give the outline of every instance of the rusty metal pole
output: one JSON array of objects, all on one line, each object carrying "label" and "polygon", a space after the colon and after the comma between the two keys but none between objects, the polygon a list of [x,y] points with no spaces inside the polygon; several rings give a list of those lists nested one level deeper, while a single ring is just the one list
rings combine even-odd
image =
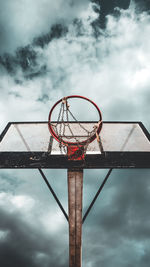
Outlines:
[{"label": "rusty metal pole", "polygon": [[82,263],[82,199],[83,179],[83,170],[68,170],[68,199],[69,219],[69,267],[81,267]]}]

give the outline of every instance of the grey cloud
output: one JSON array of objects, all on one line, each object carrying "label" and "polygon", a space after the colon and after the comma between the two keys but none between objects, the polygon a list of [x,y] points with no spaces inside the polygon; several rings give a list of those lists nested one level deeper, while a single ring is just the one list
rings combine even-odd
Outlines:
[{"label": "grey cloud", "polygon": [[[28,266],[36,267],[41,266],[41,264],[45,267],[47,267],[51,265],[55,266],[60,267],[66,266],[67,258],[67,243],[62,246],[63,242],[60,238],[60,236],[49,236],[40,225],[38,226],[38,222],[33,222],[28,223],[25,219],[20,213],[16,211],[10,212],[8,210],[0,208],[0,213],[0,264],[3,266],[19,266],[19,265],[27,267]],[[3,238],[2,233],[6,233]]]},{"label": "grey cloud", "polygon": [[49,28],[55,23],[63,20],[67,22],[72,21],[76,16],[79,13],[87,6],[88,0],[78,1],[63,1],[59,0],[55,2],[51,1],[34,1],[36,0],[28,1],[19,1],[17,0],[13,1],[8,0],[0,2],[0,29],[2,41],[0,47],[0,53],[9,52],[13,52],[18,46],[22,46],[26,45],[31,42],[33,38],[42,34],[48,32]]},{"label": "grey cloud", "polygon": [[137,6],[137,11],[141,12],[142,11],[146,11],[150,10],[150,4],[149,0],[133,0],[133,1]]},{"label": "grey cloud", "polygon": [[[62,1],[60,0],[55,3],[47,0],[43,2],[34,0],[30,1],[21,1],[16,0],[12,2],[9,0],[4,1],[6,2],[0,2],[1,9],[0,16],[0,33],[1,37],[0,54],[7,52],[13,53],[17,47],[29,45],[36,36],[36,43],[42,44],[43,40],[37,36],[45,34],[45,38],[49,38],[49,34],[47,34],[53,24],[58,24],[60,23],[66,25],[72,21],[80,16],[80,13],[86,9],[90,1],[88,0],[76,1]],[[97,31],[99,26],[103,28],[106,23],[106,17],[108,14],[112,14],[116,15],[114,11],[116,7],[123,9],[128,9],[131,0],[125,1],[119,1],[121,0],[113,1],[94,0],[90,2],[96,3],[94,10],[99,13],[99,17],[92,24],[95,30]],[[138,0],[134,2],[140,7],[140,11],[145,10],[149,10],[149,2],[145,0]],[[99,6],[101,8],[96,8]]]},{"label": "grey cloud", "polygon": [[[19,195],[24,195],[29,196],[34,199],[37,202],[46,203],[46,209],[48,208],[52,211],[50,212],[58,213],[60,210],[56,202],[42,178],[38,170],[1,170],[0,179],[0,186],[1,192],[13,192],[14,196]],[[57,195],[62,203],[66,211],[66,213],[68,208],[67,197],[67,175],[66,170],[61,170],[57,169],[59,170],[43,170],[46,176]],[[63,216],[64,221],[66,222],[64,218]]]},{"label": "grey cloud", "polygon": [[[108,16],[108,21],[106,30],[102,32],[98,38],[95,38],[91,24],[97,17],[91,6],[80,15],[82,34],[79,36],[76,24],[70,24],[66,33],[58,38],[54,38],[44,46],[32,45],[18,49],[16,55],[10,60],[12,69],[17,73],[9,75],[2,73],[1,86],[1,91],[3,102],[1,108],[4,108],[6,117],[9,116],[9,120],[23,120],[19,117],[18,109],[22,110],[24,106],[23,102],[29,105],[25,108],[30,112],[24,112],[26,119],[31,119],[31,112],[34,120],[39,120],[39,118],[46,119],[50,108],[45,103],[53,104],[56,98],[56,100],[64,95],[68,95],[76,92],[82,95],[86,94],[90,98],[96,101],[102,110],[104,120],[128,120],[129,118],[133,120],[140,120],[148,125],[148,105],[145,104],[148,98],[149,74],[148,62],[149,54],[149,41],[146,39],[149,34],[149,15],[145,13],[141,15],[135,14],[133,9],[122,11],[120,18],[116,21],[115,16]],[[10,107],[15,100],[13,117],[11,119],[11,115],[5,108],[5,97]],[[9,98],[6,97],[9,90]],[[9,65],[6,58],[6,65]],[[37,88],[35,89],[33,95],[33,88]],[[15,96],[19,96],[18,100]]]},{"label": "grey cloud", "polygon": [[112,1],[106,0],[92,0],[92,2],[96,3],[96,4],[101,7],[99,9],[95,9],[95,11],[99,13],[99,15],[98,19],[94,22],[93,21],[93,26],[95,29],[96,31],[97,27],[97,23],[101,28],[105,28],[106,27],[107,19],[107,15],[109,14],[113,14],[117,16],[120,14],[118,13],[116,8],[124,9],[128,9],[130,4],[131,0],[110,0]]},{"label": "grey cloud", "polygon": [[149,222],[150,218],[149,213],[149,203],[150,199],[149,194],[149,188],[150,184],[149,177],[149,170],[145,171],[141,170],[140,171],[134,170],[114,170],[112,174],[95,204],[95,206],[84,225],[83,232],[84,241],[83,246],[83,253],[85,256],[85,267],[89,260],[92,262],[92,266],[98,266],[103,263],[104,266],[112,266],[120,264],[120,266],[148,266],[148,254],[150,242],[149,241],[150,231]]},{"label": "grey cloud", "polygon": [[[32,45],[28,45],[24,47],[21,47],[17,48],[14,54],[6,53],[0,57],[0,63],[1,67],[5,68],[7,72],[11,75],[15,77],[15,75],[18,71],[18,68],[22,70],[26,79],[30,79],[35,78],[44,74],[46,74],[47,70],[46,66],[45,64],[40,66],[38,66],[37,61],[38,55],[36,51],[36,47],[41,46],[39,47],[43,48],[50,42],[54,39],[60,38],[65,35],[66,35],[67,31],[67,27],[64,26],[60,24],[56,24],[54,25],[53,25],[48,33],[39,37],[33,39]],[[19,81],[19,77],[18,80],[15,81]]]},{"label": "grey cloud", "polygon": [[[30,60],[30,67],[23,71],[17,70],[16,75],[1,74],[1,97],[2,103],[0,107],[1,127],[11,120],[47,120],[50,107],[60,98],[66,95],[77,93],[84,95],[94,100],[101,107],[104,120],[141,120],[149,126],[148,98],[149,94],[149,38],[149,15],[145,13],[137,15],[133,10],[121,11],[118,21],[114,16],[108,16],[106,30],[101,32],[101,35],[95,38],[91,24],[98,15],[91,9],[80,16],[81,35],[75,23],[69,25],[66,34],[53,39],[45,45],[37,45],[29,47],[35,54],[36,60],[34,66],[34,61],[28,52],[21,50],[25,55],[24,60],[21,53],[20,60],[27,67]],[[83,226],[83,266],[87,267],[108,266],[116,266],[127,267],[132,266],[141,267],[149,267],[149,236],[150,232],[149,223],[149,170],[118,170],[114,171]],[[46,187],[35,171],[28,173],[22,170],[16,177],[13,172],[2,176],[1,187],[4,192],[14,192],[31,196],[36,201],[40,200],[40,206],[20,215],[16,210],[9,214],[7,204],[0,210],[1,220],[0,226],[2,231],[8,232],[5,239],[1,243],[2,252],[1,256],[5,263],[9,256],[18,254],[19,265],[23,266],[22,259],[27,266],[37,267],[41,264],[57,266],[59,258],[59,266],[66,266],[68,249],[64,248],[68,232],[64,233],[64,228],[60,229],[59,233],[53,232],[52,226],[57,224],[53,219],[58,210]],[[93,170],[85,172],[84,185],[84,212],[97,190],[100,183],[106,171]],[[64,182],[65,172],[53,170],[46,172],[54,188],[67,210],[67,188]],[[45,214],[41,211],[49,211],[49,205],[52,212],[47,220],[51,228],[49,237],[42,227],[35,227],[34,220],[37,221],[39,217],[45,221]],[[22,184],[13,185],[9,175],[14,175],[14,179],[23,180]],[[30,217],[31,213],[33,214],[31,225],[26,220],[26,215]],[[22,242],[27,252],[29,247],[29,253],[23,253]],[[15,78],[22,82],[14,82]],[[66,256],[63,263],[60,261]],[[14,255],[13,262],[17,261]],[[24,78],[24,72],[28,77]],[[40,73],[41,67],[45,66]],[[16,97],[18,93],[21,97]],[[7,250],[7,259],[5,252]]]}]

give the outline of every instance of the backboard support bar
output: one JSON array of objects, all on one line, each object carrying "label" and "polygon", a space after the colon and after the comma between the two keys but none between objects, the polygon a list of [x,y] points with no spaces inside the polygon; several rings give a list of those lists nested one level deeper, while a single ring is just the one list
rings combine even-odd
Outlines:
[{"label": "backboard support bar", "polygon": [[41,169],[38,169],[40,174],[41,174],[42,177],[50,191],[56,201],[56,202],[60,208],[66,219],[68,222],[68,216],[59,200],[56,194],[51,186],[44,173]]},{"label": "backboard support bar", "polygon": [[43,168],[52,169],[58,168],[60,169],[77,168],[93,169],[98,168],[96,169],[123,168],[150,168],[150,152],[105,152],[101,154],[86,155],[84,161],[74,161],[68,160],[68,156],[58,155],[50,155],[49,153],[39,152],[0,152],[0,168],[5,169],[26,169],[24,168],[35,169]]},{"label": "backboard support bar", "polygon": [[102,190],[105,184],[109,177],[112,172],[113,169],[110,169],[107,173],[103,181],[94,197],[90,205],[89,206],[89,207],[85,213],[84,217],[83,215],[82,224],[83,224],[89,213],[95,202]]}]

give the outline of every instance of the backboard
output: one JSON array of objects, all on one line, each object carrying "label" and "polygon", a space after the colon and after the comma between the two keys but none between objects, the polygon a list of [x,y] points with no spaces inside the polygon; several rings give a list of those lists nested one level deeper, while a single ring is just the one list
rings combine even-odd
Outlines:
[{"label": "backboard", "polygon": [[[84,161],[68,161],[67,157],[64,153],[60,151],[59,144],[51,135],[48,129],[48,122],[9,122],[0,137],[0,168],[150,168],[150,136],[144,125],[140,122],[103,122],[103,126],[100,135],[100,140],[99,144],[96,139],[88,145],[86,155]],[[74,122],[70,122],[75,136],[82,138],[82,128],[78,129],[78,123]],[[87,130],[94,126],[95,122],[80,122]]]}]

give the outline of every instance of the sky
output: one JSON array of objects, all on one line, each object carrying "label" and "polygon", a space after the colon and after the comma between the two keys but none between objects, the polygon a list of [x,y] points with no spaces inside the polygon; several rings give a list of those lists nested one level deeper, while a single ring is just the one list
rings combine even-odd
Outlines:
[{"label": "sky", "polygon": [[[1,132],[9,121],[47,121],[49,110],[56,101],[65,96],[75,94],[83,95],[95,101],[101,110],[104,121],[141,121],[150,132],[149,114],[150,88],[150,5],[148,0],[138,0],[134,1],[124,0],[97,0],[93,1],[85,0],[59,0],[55,1],[47,0],[40,1],[36,0],[0,0],[0,130]],[[68,226],[65,219],[43,181],[37,170],[7,170],[0,170],[0,266],[45,267],[65,267],[68,263]],[[83,267],[111,266],[128,267],[132,266],[148,267],[150,260],[150,217],[149,212],[150,190],[150,170],[128,169],[130,170],[114,170],[89,215],[83,226]],[[108,170],[84,170],[83,209],[84,214]],[[67,211],[67,170],[43,170]],[[82,114],[83,109],[78,108]]]}]

